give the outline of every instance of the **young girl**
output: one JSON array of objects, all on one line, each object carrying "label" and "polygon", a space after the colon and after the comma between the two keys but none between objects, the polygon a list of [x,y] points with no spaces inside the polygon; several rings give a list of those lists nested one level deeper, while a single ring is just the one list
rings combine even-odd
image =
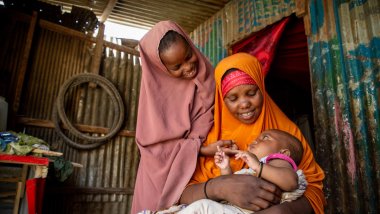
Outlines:
[{"label": "young girl", "polygon": [[163,21],[156,24],[141,40],[139,45],[142,67],[142,74],[136,132],[136,140],[141,156],[136,180],[131,213],[135,214],[142,210],[157,210],[169,207],[178,201],[183,190],[189,181],[195,169],[198,154],[201,144],[205,139],[213,123],[213,107],[215,83],[213,77],[213,68],[206,58],[198,51],[185,33],[176,23],[169,21]]}]

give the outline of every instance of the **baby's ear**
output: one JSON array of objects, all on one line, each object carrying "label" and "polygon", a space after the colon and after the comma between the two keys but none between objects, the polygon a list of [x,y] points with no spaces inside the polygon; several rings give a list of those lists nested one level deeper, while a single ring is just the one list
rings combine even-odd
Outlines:
[{"label": "baby's ear", "polygon": [[291,153],[289,149],[282,149],[281,148],[280,153],[286,155],[290,157]]}]

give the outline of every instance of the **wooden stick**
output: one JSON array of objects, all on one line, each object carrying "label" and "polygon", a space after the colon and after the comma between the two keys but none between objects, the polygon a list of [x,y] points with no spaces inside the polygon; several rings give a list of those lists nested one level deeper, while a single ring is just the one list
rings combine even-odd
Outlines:
[{"label": "wooden stick", "polygon": [[43,154],[49,156],[61,156],[64,154],[60,152],[49,151],[40,149],[33,149],[32,152],[40,154]]},{"label": "wooden stick", "polygon": [[[73,166],[74,167],[83,168],[83,165],[79,163],[73,162],[70,161]],[[54,162],[54,160],[50,159],[49,158],[49,162]]]}]

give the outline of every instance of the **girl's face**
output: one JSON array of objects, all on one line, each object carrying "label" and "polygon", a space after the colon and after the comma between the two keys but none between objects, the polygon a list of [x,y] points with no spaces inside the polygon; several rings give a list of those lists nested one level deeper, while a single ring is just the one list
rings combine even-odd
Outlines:
[{"label": "girl's face", "polygon": [[176,78],[189,79],[193,79],[197,74],[198,63],[198,59],[195,53],[192,49],[187,43],[182,40],[179,40],[171,45],[169,48],[160,53],[161,60],[171,75]]},{"label": "girl's face", "polygon": [[262,110],[263,102],[263,97],[261,92],[256,84],[252,85],[239,85],[232,89],[226,94],[224,98],[224,102],[231,114],[238,120],[245,124],[251,124],[255,122],[259,116]]}]

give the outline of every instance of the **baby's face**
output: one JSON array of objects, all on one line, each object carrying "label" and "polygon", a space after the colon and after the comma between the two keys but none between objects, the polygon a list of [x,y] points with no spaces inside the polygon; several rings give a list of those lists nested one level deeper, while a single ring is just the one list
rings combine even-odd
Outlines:
[{"label": "baby's face", "polygon": [[260,159],[270,154],[280,152],[281,149],[286,149],[287,147],[286,142],[289,142],[288,141],[284,135],[280,133],[273,130],[268,130],[263,132],[262,132],[257,139],[252,142],[248,147],[248,151],[254,154]]}]

